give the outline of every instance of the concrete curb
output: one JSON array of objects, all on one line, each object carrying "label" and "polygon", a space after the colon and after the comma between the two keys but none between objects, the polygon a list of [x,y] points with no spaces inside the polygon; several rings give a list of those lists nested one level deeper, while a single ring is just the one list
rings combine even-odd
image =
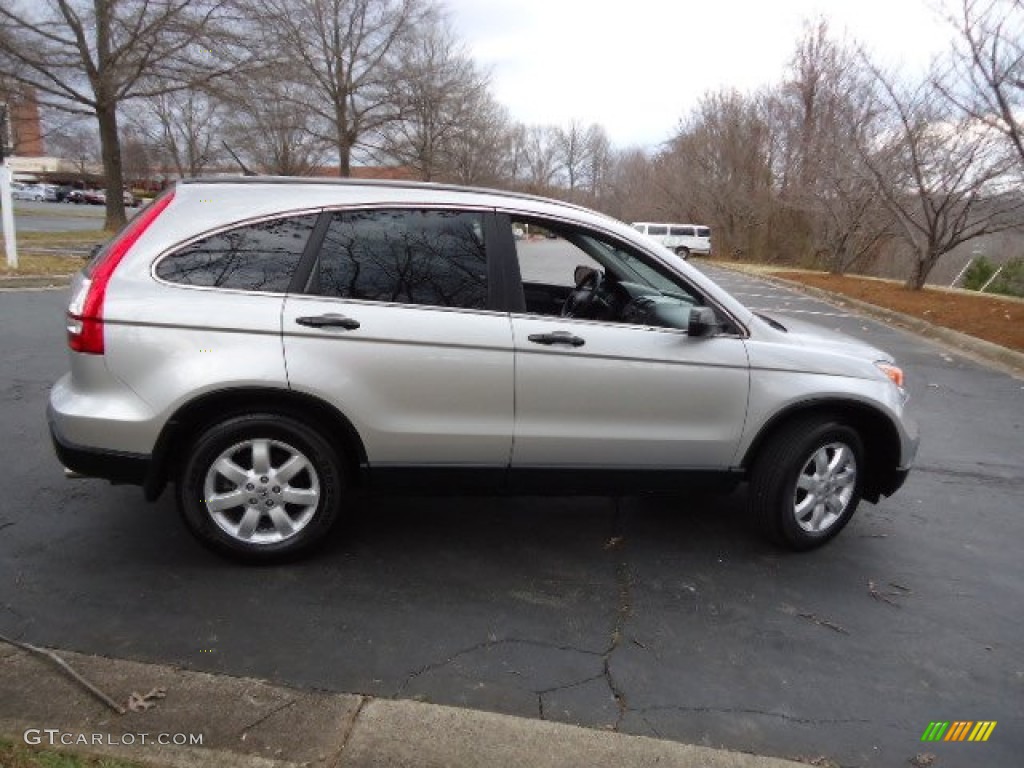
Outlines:
[{"label": "concrete curb", "polygon": [[891,324],[952,346],[971,357],[987,363],[993,363],[1018,376],[1024,375],[1024,354],[990,342],[934,324],[916,317],[874,305],[864,301],[762,272],[745,269],[739,266],[716,263],[715,266],[758,278],[781,287],[792,289],[834,304],[847,305],[870,317]]},{"label": "concrete curb", "polygon": [[[0,736],[20,744],[40,737],[42,748],[119,758],[158,768],[195,768],[208,765],[265,768],[369,768],[398,767],[534,768],[650,766],[688,768],[794,768],[801,764],[783,760],[543,721],[417,702],[292,689],[258,680],[193,672],[173,667],[59,652],[65,661],[116,700],[124,702],[130,693],[165,688],[167,696],[149,710],[117,715],[46,660],[6,645],[0,645]],[[202,746],[159,745],[160,735],[203,735]]]}]

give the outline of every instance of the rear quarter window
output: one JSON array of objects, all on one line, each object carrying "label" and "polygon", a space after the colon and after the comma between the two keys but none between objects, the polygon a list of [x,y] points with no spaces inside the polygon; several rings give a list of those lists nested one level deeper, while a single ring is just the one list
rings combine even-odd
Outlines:
[{"label": "rear quarter window", "polygon": [[710,228],[702,227],[697,228],[697,236],[704,238],[710,238],[711,234]]},{"label": "rear quarter window", "polygon": [[162,259],[156,267],[156,275],[166,281],[183,285],[221,288],[261,292],[286,292],[317,219],[316,213],[299,216],[281,218],[249,224],[201,238]]}]

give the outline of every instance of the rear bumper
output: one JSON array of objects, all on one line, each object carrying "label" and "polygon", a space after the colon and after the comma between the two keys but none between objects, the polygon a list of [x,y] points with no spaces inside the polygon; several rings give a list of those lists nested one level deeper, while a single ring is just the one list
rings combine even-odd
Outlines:
[{"label": "rear bumper", "polygon": [[84,476],[106,479],[115,484],[144,485],[149,475],[152,460],[149,455],[107,450],[73,444],[63,437],[55,423],[52,408],[48,408],[47,415],[51,437],[56,455],[65,468]]}]

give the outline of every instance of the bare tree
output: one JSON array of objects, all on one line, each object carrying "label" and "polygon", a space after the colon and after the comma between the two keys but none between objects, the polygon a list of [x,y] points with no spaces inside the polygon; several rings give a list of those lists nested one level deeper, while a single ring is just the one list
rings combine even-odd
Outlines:
[{"label": "bare tree", "polygon": [[606,192],[606,186],[608,182],[613,158],[611,143],[603,126],[599,124],[593,124],[587,129],[586,142],[588,149],[587,156],[583,167],[584,181],[593,203]]},{"label": "bare tree", "polygon": [[488,88],[488,80],[457,41],[444,19],[438,18],[428,25],[413,39],[406,41],[401,47],[393,73],[391,96],[397,112],[395,119],[387,122],[382,129],[384,154],[415,170],[424,181],[455,176],[454,155],[462,134],[473,129],[473,111],[484,105],[484,97]]},{"label": "bare tree", "polygon": [[658,206],[651,198],[657,191],[653,180],[654,170],[652,161],[643,149],[635,147],[610,154],[606,172],[607,176],[600,202],[600,208],[608,214],[625,221],[634,221],[647,219]]},{"label": "bare tree", "polygon": [[556,181],[559,171],[559,131],[556,126],[546,125],[532,125],[525,128],[523,151],[525,176],[524,180],[530,191],[540,193],[549,192]]},{"label": "bare tree", "polygon": [[191,89],[183,92],[167,93],[140,102],[131,119],[132,124],[147,137],[151,144],[179,178],[197,177],[220,157],[219,146],[226,109],[224,102],[209,92],[197,89]]},{"label": "bare tree", "polygon": [[262,43],[282,62],[293,62],[297,68],[296,88],[288,96],[295,109],[307,110],[324,125],[322,137],[331,141],[337,154],[339,176],[350,176],[353,149],[366,137],[374,134],[396,117],[392,95],[393,58],[401,48],[435,12],[428,0],[252,0],[250,11],[263,34]]},{"label": "bare tree", "polygon": [[951,117],[934,76],[917,85],[909,85],[869,64],[878,82],[878,114],[886,118],[876,139],[862,146],[862,157],[874,180],[877,194],[896,222],[899,233],[912,249],[916,260],[906,282],[908,288],[921,289],[940,258],[960,244],[1013,225],[1021,209],[1020,197],[1005,190],[1006,175],[1012,166],[998,145],[998,137],[983,123],[969,116]]},{"label": "bare tree", "polygon": [[221,25],[227,14],[224,0],[54,0],[47,2],[13,0],[0,5],[0,65],[12,78],[37,89],[45,103],[68,112],[93,116],[97,121],[106,185],[106,228],[117,228],[124,222],[123,175],[118,118],[119,106],[131,99],[173,92],[232,70],[237,63]]},{"label": "bare tree", "polygon": [[153,155],[152,148],[144,134],[131,127],[122,130],[120,141],[125,187],[144,185],[150,178],[153,167]]},{"label": "bare tree", "polygon": [[559,128],[555,138],[559,164],[564,172],[568,186],[569,198],[573,198],[589,159],[589,147],[586,138],[586,127],[579,121],[574,119],[564,128]]},{"label": "bare tree", "polygon": [[935,82],[950,101],[967,115],[1001,133],[1008,141],[1017,160],[1019,172],[1024,173],[1024,0],[961,0],[958,17],[950,19],[957,29],[958,39],[951,58],[952,78],[939,79]]},{"label": "bare tree", "polygon": [[279,175],[308,176],[327,162],[330,145],[311,128],[314,117],[310,113],[294,109],[290,99],[294,96],[292,84],[286,76],[278,80],[266,78],[253,79],[237,87],[228,106],[231,115],[226,119],[223,129],[224,140],[229,153],[243,165],[240,170]]},{"label": "bare tree", "polygon": [[466,122],[452,140],[449,149],[449,173],[453,181],[466,184],[499,186],[511,183],[516,177],[516,131],[506,109],[495,101],[487,90],[475,93],[475,99],[467,105]]},{"label": "bare tree", "polygon": [[585,125],[577,120],[572,120],[566,127],[558,129],[556,137],[557,158],[564,180],[567,184],[569,200],[579,200],[584,192],[593,198],[606,171],[609,160],[610,145],[603,127],[597,124]]},{"label": "bare tree", "polygon": [[78,174],[84,178],[100,169],[101,157],[98,138],[93,124],[85,118],[73,116],[69,119],[62,120],[57,124],[47,127],[46,140],[50,153],[72,161]]},{"label": "bare tree", "polygon": [[770,128],[764,117],[761,99],[727,90],[706,95],[691,116],[681,123],[676,134],[655,161],[655,178],[661,200],[657,210],[648,212],[677,220],[704,221],[711,223],[720,235],[719,240],[725,250],[737,254],[763,251],[762,245],[773,210],[772,139]]},{"label": "bare tree", "polygon": [[[775,121],[774,172],[781,205],[791,207],[801,220],[792,222],[792,229],[806,231],[807,245],[817,255],[824,254],[831,272],[840,274],[873,253],[889,233],[890,217],[878,200],[873,179],[863,161],[859,147],[872,143],[877,125],[873,95],[873,76],[866,71],[854,49],[832,38],[825,20],[806,27],[790,65],[788,78],[769,96],[767,107]],[[791,247],[801,250],[800,242],[792,242]]]}]

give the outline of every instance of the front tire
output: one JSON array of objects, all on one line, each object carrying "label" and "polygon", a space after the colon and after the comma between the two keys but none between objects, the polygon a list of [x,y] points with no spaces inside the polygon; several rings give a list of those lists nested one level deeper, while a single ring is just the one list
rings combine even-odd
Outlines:
[{"label": "front tire", "polygon": [[338,455],[318,432],[292,417],[268,413],[233,417],[211,427],[195,440],[178,482],[178,506],[188,527],[204,545],[222,554],[250,562],[266,563],[289,559],[306,552],[322,542],[337,519],[347,479]]},{"label": "front tire", "polygon": [[863,484],[864,453],[862,440],[855,430],[838,421],[819,417],[813,417],[792,422],[770,437],[761,450],[752,470],[750,493],[752,514],[761,529],[773,542],[794,550],[802,551],[819,547],[836,536],[851,519],[860,501]]},{"label": "front tire", "polygon": [[688,259],[690,255],[689,249],[685,247],[678,247],[675,252],[678,256],[684,260]]}]

